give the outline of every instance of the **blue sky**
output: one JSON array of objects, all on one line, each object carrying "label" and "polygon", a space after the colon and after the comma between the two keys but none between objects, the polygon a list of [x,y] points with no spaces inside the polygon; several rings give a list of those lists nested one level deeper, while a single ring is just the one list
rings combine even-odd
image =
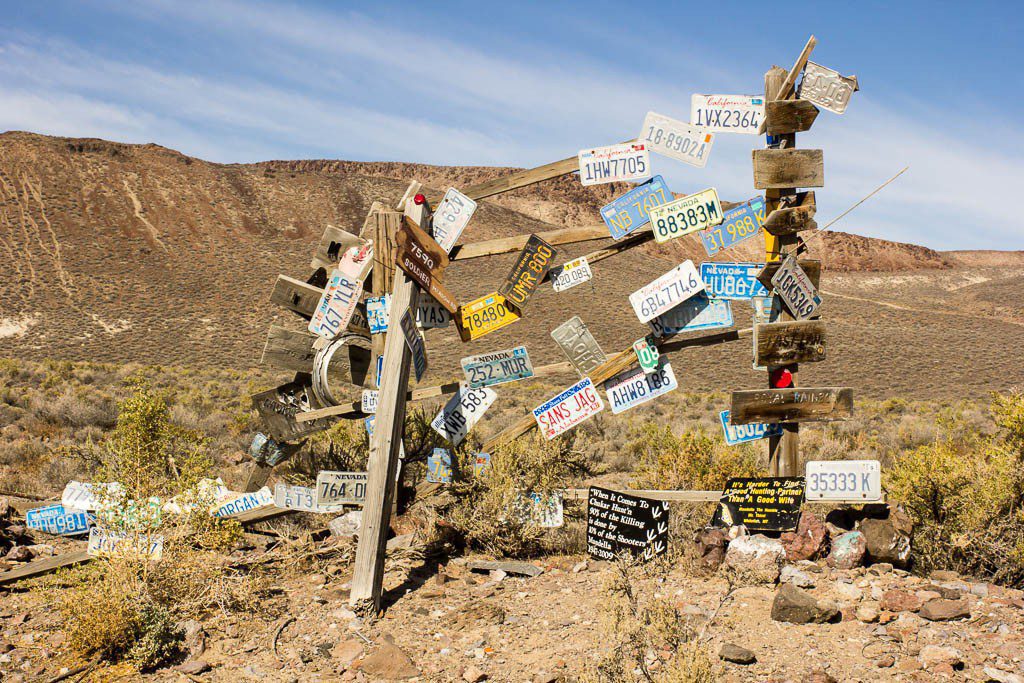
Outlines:
[{"label": "blue sky", "polygon": [[[1024,224],[1009,203],[1024,183],[1024,93],[1021,88],[1023,3],[776,3],[592,2],[570,3],[282,3],[229,1],[135,0],[129,2],[5,2],[0,35],[0,128],[158,144],[219,163],[302,158],[409,161],[440,164],[535,166],[572,155],[580,148],[611,144],[636,135],[649,109],[687,121],[691,93],[754,94],[763,91],[763,73],[772,63],[789,68],[810,33],[820,39],[812,60],[860,78],[861,88],[842,117],[823,110],[810,133],[798,135],[798,146],[825,149],[826,187],[818,191],[819,223],[825,223],[907,164],[911,170],[834,228],[943,249],[1024,249]],[[694,169],[660,156],[653,163],[674,191],[690,193],[714,185],[724,199],[741,200],[754,195],[749,150],[764,145],[756,136],[720,134],[706,169]]]}]

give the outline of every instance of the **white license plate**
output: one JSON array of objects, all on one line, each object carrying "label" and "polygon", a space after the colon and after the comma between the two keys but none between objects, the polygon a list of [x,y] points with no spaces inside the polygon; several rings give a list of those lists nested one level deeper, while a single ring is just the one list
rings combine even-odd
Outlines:
[{"label": "white license plate", "polygon": [[61,503],[65,508],[84,511],[94,511],[104,502],[118,497],[124,490],[122,485],[116,482],[108,483],[86,483],[75,481],[70,481],[62,492]]},{"label": "white license plate", "polygon": [[428,365],[425,346],[421,332],[416,327],[414,321],[407,309],[400,320],[400,326],[407,344],[413,356],[413,361],[417,382],[420,381],[427,370]]},{"label": "white license plate", "polygon": [[617,414],[635,407],[678,388],[676,378],[669,362],[664,360],[653,373],[645,373],[642,368],[635,368],[615,376],[605,384],[607,399],[613,414]]},{"label": "white license plate", "polygon": [[359,301],[362,290],[361,281],[352,280],[337,271],[333,271],[331,276],[309,323],[308,328],[310,332],[326,339],[332,339],[342,331],[346,329]]},{"label": "white license plate", "polygon": [[806,66],[799,90],[799,97],[838,114],[843,114],[848,106],[851,96],[859,87],[856,77],[846,77],[834,70],[809,61]]},{"label": "white license plate", "polygon": [[212,516],[223,518],[244,518],[264,509],[274,506],[274,499],[269,487],[265,486],[255,492],[245,493],[211,507],[210,512]]},{"label": "white license plate", "polygon": [[798,319],[805,319],[813,315],[820,305],[821,300],[809,278],[799,266],[795,258],[788,256],[782,265],[772,278],[771,282],[776,292],[784,301],[792,314]]},{"label": "white license plate", "polygon": [[632,181],[645,179],[651,176],[649,154],[647,147],[643,144],[629,143],[583,150],[578,153],[580,180],[584,186],[622,181]]},{"label": "white license plate", "polygon": [[693,94],[691,100],[691,124],[702,127],[707,130],[718,133],[732,133],[757,134],[764,115],[764,98],[760,96],[736,95],[717,95]]},{"label": "white license plate", "polygon": [[691,260],[686,261],[629,296],[629,300],[640,322],[646,323],[664,313],[704,289],[704,284]]},{"label": "white license plate", "polygon": [[600,396],[589,377],[587,377],[536,408],[532,411],[541,433],[549,440],[581,423],[604,409]]},{"label": "white license plate", "polygon": [[335,271],[351,280],[362,283],[372,267],[373,259],[373,243],[369,241],[348,248],[341,257]]},{"label": "white license plate", "polygon": [[649,214],[656,242],[663,242],[702,230],[723,223],[723,213],[717,192],[714,188],[710,188],[653,208]]},{"label": "white license plate", "polygon": [[525,346],[520,346],[512,349],[463,358],[461,364],[470,387],[482,387],[520,380],[533,376],[533,368],[527,350]]},{"label": "white license plate", "polygon": [[283,509],[288,509],[309,512],[318,512],[316,505],[316,492],[314,488],[294,485],[276,484],[274,491],[274,501],[276,506]]},{"label": "white license plate", "polygon": [[320,471],[317,477],[316,484],[316,497],[315,506],[318,512],[334,512],[342,510],[345,505],[361,505],[365,500],[368,474],[364,472],[346,472]]},{"label": "white license plate", "polygon": [[127,534],[122,532],[106,531],[93,526],[90,531],[87,548],[87,554],[95,557],[112,556],[145,558],[154,561],[159,561],[162,557],[164,537],[147,534]]},{"label": "white license plate", "polygon": [[708,130],[649,111],[644,120],[638,141],[647,144],[652,151],[697,167],[703,168],[707,163],[714,141],[714,134]]},{"label": "white license plate", "polygon": [[361,412],[365,414],[375,414],[377,411],[379,391],[373,390],[366,390],[364,389],[361,394]]},{"label": "white license plate", "polygon": [[554,492],[544,495],[538,492],[519,492],[513,503],[513,508],[521,521],[543,528],[557,528],[564,525],[564,510],[562,497],[560,493]]},{"label": "white license plate", "polygon": [[433,237],[446,252],[450,253],[456,242],[468,223],[477,208],[477,203],[454,188],[450,188],[436,209],[432,217]]},{"label": "white license plate", "polygon": [[809,461],[806,465],[806,500],[849,500],[880,501],[882,496],[879,460],[841,460],[839,461]]},{"label": "white license plate", "polygon": [[459,391],[452,397],[435,417],[431,423],[431,427],[455,446],[462,442],[472,428],[481,418],[496,398],[496,393],[492,390],[485,387],[471,388],[467,383],[460,383]]},{"label": "white license plate", "polygon": [[553,268],[550,272],[552,285],[555,292],[562,292],[592,279],[593,274],[589,264],[585,257],[580,257],[572,261],[566,263],[559,267]]}]

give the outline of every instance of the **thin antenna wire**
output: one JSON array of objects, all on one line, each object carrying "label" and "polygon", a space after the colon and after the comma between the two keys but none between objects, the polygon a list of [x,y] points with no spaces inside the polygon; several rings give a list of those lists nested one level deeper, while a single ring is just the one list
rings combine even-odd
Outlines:
[{"label": "thin antenna wire", "polygon": [[803,241],[804,246],[816,237],[825,232],[831,226],[837,222],[878,192],[898,178],[902,174],[909,169],[909,164],[891,178],[860,200],[820,229],[814,235]]}]

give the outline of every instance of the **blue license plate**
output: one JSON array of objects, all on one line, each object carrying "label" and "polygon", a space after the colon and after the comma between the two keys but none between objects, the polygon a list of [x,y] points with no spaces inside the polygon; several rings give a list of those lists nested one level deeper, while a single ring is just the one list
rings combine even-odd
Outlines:
[{"label": "blue license plate", "polygon": [[427,482],[432,483],[452,483],[452,467],[451,454],[448,450],[440,448],[434,448],[432,454],[428,456],[427,467]]},{"label": "blue license plate", "polygon": [[86,512],[66,509],[61,504],[57,504],[28,510],[26,514],[26,526],[31,529],[37,529],[48,533],[60,535],[76,535],[88,532],[93,517]]},{"label": "blue license plate", "polygon": [[649,222],[649,211],[656,206],[674,200],[661,175],[656,175],[649,181],[638,186],[601,208],[600,213],[613,239],[619,240]]},{"label": "blue license plate", "polygon": [[731,425],[729,419],[730,411],[726,410],[719,413],[726,443],[731,446],[782,434],[782,426],[778,424],[753,423],[742,425]]},{"label": "blue license plate", "polygon": [[700,275],[706,287],[705,291],[709,296],[727,299],[749,299],[753,297],[769,296],[768,290],[757,280],[757,276],[763,268],[765,264],[749,263],[720,263],[706,262],[701,264]]},{"label": "blue license plate", "polygon": [[759,234],[766,215],[765,201],[760,197],[754,197],[743,204],[724,213],[722,224],[709,228],[698,233],[709,256],[713,256],[723,250],[729,248],[742,241]]},{"label": "blue license plate", "polygon": [[678,334],[680,332],[732,326],[734,324],[730,301],[724,299],[708,297],[706,293],[701,292],[654,319],[649,323],[656,337]]}]

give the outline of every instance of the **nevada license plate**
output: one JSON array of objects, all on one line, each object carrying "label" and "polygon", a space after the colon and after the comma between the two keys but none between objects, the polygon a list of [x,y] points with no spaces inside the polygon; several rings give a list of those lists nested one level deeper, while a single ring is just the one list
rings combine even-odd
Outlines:
[{"label": "nevada license plate", "polygon": [[757,134],[764,115],[764,99],[760,96],[734,95],[715,95],[693,94],[691,100],[691,123],[714,132]]},{"label": "nevada license plate", "polygon": [[657,337],[677,334],[682,332],[725,327],[729,327],[734,324],[731,306],[729,300],[709,297],[704,293],[699,293],[649,322],[652,330]]},{"label": "nevada license plate", "polygon": [[551,280],[554,291],[561,292],[593,279],[593,274],[586,257],[580,257],[558,267],[553,268],[550,272]]},{"label": "nevada license plate", "polygon": [[604,409],[600,396],[589,377],[587,377],[562,392],[532,411],[541,433],[549,440],[583,422]]},{"label": "nevada license plate", "polygon": [[761,423],[754,423],[743,425],[732,425],[729,418],[730,410],[725,410],[720,412],[720,418],[726,443],[731,446],[782,434],[782,425],[773,425]]},{"label": "nevada license plate", "polygon": [[643,144],[629,143],[583,150],[578,153],[580,180],[584,186],[622,181],[642,180],[650,177],[650,164],[648,148]]},{"label": "nevada license plate", "polygon": [[318,473],[316,484],[316,499],[313,507],[319,512],[334,512],[342,510],[346,505],[361,505],[365,500],[368,474],[364,472],[348,472],[322,471]]},{"label": "nevada license plate", "polygon": [[678,266],[629,296],[629,300],[640,322],[647,322],[671,309],[700,291],[704,290],[705,286],[692,261],[688,260]]},{"label": "nevada license plate", "polygon": [[700,276],[706,287],[709,296],[728,299],[749,299],[753,297],[760,297],[769,296],[768,290],[756,279],[765,264],[747,263],[716,263],[706,262],[701,264]]},{"label": "nevada license plate", "polygon": [[636,368],[620,374],[609,380],[605,385],[607,399],[613,414],[617,414],[642,404],[678,388],[677,382],[670,364],[664,360],[653,373],[645,373],[642,368]]},{"label": "nevada license plate", "polygon": [[26,528],[40,530],[51,534],[71,536],[88,532],[91,522],[91,516],[87,512],[70,509],[66,509],[61,503],[43,507],[31,509],[26,512]]},{"label": "nevada license plate", "polygon": [[162,556],[164,537],[145,534],[133,534],[111,531],[106,531],[94,526],[90,531],[86,553],[90,556],[114,556],[144,558],[154,561],[160,560]]},{"label": "nevada license plate", "polygon": [[446,252],[450,253],[457,240],[470,220],[477,207],[477,203],[454,188],[450,188],[434,212],[432,218],[433,237]]},{"label": "nevada license plate", "polygon": [[455,446],[462,442],[473,427],[481,418],[496,398],[496,393],[492,390],[485,387],[472,388],[465,384],[460,384],[459,390],[446,404],[430,423],[432,428]]},{"label": "nevada license plate", "polygon": [[463,358],[461,364],[470,387],[482,387],[520,380],[533,376],[533,368],[527,350],[525,346],[520,346],[512,349]]},{"label": "nevada license plate", "polygon": [[717,192],[714,188],[710,188],[654,208],[650,212],[650,217],[656,242],[663,242],[711,227],[722,222],[723,214]]},{"label": "nevada license plate", "polygon": [[809,461],[806,465],[806,500],[850,500],[879,501],[882,497],[880,471],[880,462],[873,460],[844,460],[840,461]]},{"label": "nevada license plate", "polygon": [[758,196],[741,205],[725,212],[721,224],[699,233],[702,242],[709,256],[713,256],[719,252],[758,234],[766,216],[766,212],[764,200]]},{"label": "nevada license plate", "polygon": [[432,454],[428,456],[427,467],[427,476],[426,478],[428,483],[452,483],[452,469],[451,454],[448,450],[440,448],[434,448]]},{"label": "nevada license plate", "polygon": [[613,239],[619,240],[648,223],[650,209],[672,200],[672,195],[660,174],[645,182],[601,208],[600,213]]},{"label": "nevada license plate", "polygon": [[686,123],[649,111],[644,120],[638,140],[648,145],[651,151],[679,160],[694,166],[703,168],[708,160],[714,140],[714,134],[706,129]]},{"label": "nevada license plate", "polygon": [[294,485],[276,484],[274,491],[274,501],[276,506],[283,509],[288,509],[307,512],[318,512],[316,505],[316,489],[308,487]]},{"label": "nevada license plate", "polygon": [[519,316],[514,313],[506,306],[504,297],[499,294],[495,293],[467,303],[461,310],[462,329],[465,342],[473,340],[492,332],[519,320]]}]

